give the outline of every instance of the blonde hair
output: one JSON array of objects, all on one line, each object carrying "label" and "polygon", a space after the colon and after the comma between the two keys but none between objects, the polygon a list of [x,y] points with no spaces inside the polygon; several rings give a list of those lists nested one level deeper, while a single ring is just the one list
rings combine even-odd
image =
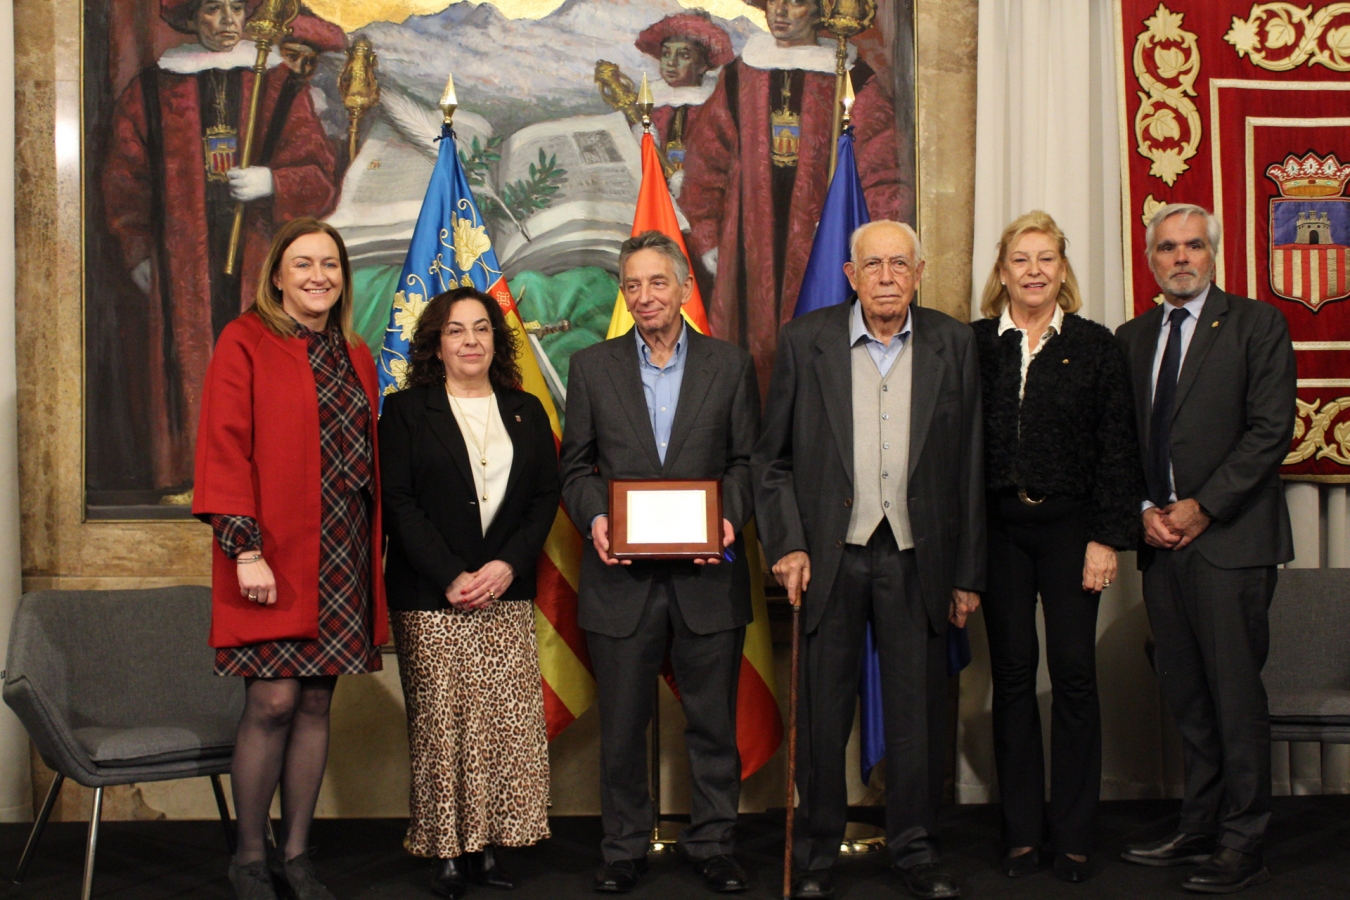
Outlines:
[{"label": "blonde hair", "polygon": [[994,318],[1001,315],[1010,298],[1001,276],[1001,270],[1012,247],[1027,233],[1042,233],[1053,240],[1064,263],[1064,277],[1057,296],[1057,303],[1065,313],[1076,313],[1082,306],[1080,290],[1071,264],[1066,254],[1067,238],[1049,214],[1039,210],[1033,210],[1019,217],[1006,226],[998,242],[996,258],[984,288],[980,305],[981,313],[987,318]]},{"label": "blonde hair", "polygon": [[254,302],[246,312],[253,312],[274,333],[281,337],[290,337],[295,335],[294,321],[284,310],[281,292],[273,282],[285,252],[294,241],[305,235],[322,233],[332,238],[337,248],[343,277],[343,286],[339,299],[329,313],[331,322],[335,318],[347,343],[357,343],[360,339],[353,325],[353,311],[354,299],[351,268],[345,244],[337,230],[327,223],[308,217],[302,217],[288,221],[277,230],[261,270],[256,289]]}]

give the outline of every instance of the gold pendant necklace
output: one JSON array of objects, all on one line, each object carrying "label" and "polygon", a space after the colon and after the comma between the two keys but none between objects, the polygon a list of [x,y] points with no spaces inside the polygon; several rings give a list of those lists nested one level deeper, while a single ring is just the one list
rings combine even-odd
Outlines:
[{"label": "gold pendant necklace", "polygon": [[470,428],[471,422],[455,397],[450,391],[447,384],[447,395],[465,424],[464,431],[474,443],[475,450],[478,452],[480,464],[482,468],[483,488],[481,500],[487,503],[487,475],[486,468],[488,462],[486,452],[489,431],[495,398],[495,393],[489,395],[489,402],[484,424],[484,432],[481,444]]}]

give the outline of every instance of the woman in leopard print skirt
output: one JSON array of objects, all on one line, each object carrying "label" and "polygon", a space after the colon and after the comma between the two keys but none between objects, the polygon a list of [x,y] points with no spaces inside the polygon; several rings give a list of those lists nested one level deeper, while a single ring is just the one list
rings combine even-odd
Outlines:
[{"label": "woman in leopard print skirt", "polygon": [[556,448],[549,420],[539,400],[519,389],[518,346],[496,301],[472,288],[458,288],[434,298],[420,317],[410,349],[408,387],[387,397],[379,427],[384,508],[389,539],[386,582],[407,710],[412,769],[409,826],[404,845],[412,854],[438,859],[432,885],[443,897],[460,898],[471,881],[501,888],[514,887],[493,851],[494,846],[524,847],[547,837],[548,765],[542,689],[534,630],[535,563],[555,518],[559,501]]}]

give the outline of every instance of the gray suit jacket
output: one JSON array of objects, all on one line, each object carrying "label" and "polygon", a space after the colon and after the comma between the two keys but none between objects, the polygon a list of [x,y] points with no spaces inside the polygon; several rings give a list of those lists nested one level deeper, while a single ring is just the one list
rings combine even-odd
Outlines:
[{"label": "gray suit jacket", "polygon": [[[814,630],[824,614],[843,552],[853,499],[853,427],[849,319],[851,303],[821,309],[787,324],[780,333],[774,371],[767,400],[763,430],[753,457],[758,528],[772,562],[795,550],[805,550],[811,557],[811,581],[804,604],[806,630]],[[974,334],[969,326],[935,310],[913,307],[913,367],[908,484],[908,508],[924,602],[934,631],[944,633],[954,587],[980,592],[985,588],[986,534],[980,380]]]},{"label": "gray suit jacket", "polygon": [[577,528],[588,541],[592,518],[608,512],[608,482],[615,478],[722,479],[723,514],[736,531],[735,562],[701,566],[688,562],[635,562],[630,566],[606,566],[592,547],[583,548],[579,592],[579,624],[583,629],[612,637],[626,637],[635,631],[654,578],[665,573],[671,576],[681,613],[693,632],[707,634],[745,625],[752,620],[749,574],[741,531],[753,512],[749,459],[759,427],[759,398],[752,358],[745,351],[687,328],[688,350],[675,419],[664,465],[660,462],[639,372],[637,347],[632,331],[579,352],[571,357],[565,427],[560,456],[564,505]]},{"label": "gray suit jacket", "polygon": [[[1180,371],[1171,436],[1171,456],[1178,499],[1195,498],[1215,519],[1193,544],[1206,560],[1220,568],[1278,565],[1293,558],[1292,533],[1278,468],[1290,448],[1296,413],[1296,374],[1294,353],[1284,316],[1271,304],[1231,295],[1214,286],[1210,289]],[[1136,407],[1141,457],[1147,460],[1152,402],[1152,367],[1165,310],[1161,305],[1122,325],[1116,334],[1125,349]],[[1141,545],[1139,561],[1141,568],[1151,562],[1153,549]]]}]

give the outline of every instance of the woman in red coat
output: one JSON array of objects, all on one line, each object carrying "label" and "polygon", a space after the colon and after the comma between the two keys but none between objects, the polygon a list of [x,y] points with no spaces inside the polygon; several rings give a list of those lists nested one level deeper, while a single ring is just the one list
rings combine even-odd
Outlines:
[{"label": "woman in red coat", "polygon": [[263,841],[271,798],[280,782],[284,831],[281,850],[285,878],[299,900],[331,900],[332,896],[317,880],[305,850],[326,762],[330,703],[337,675],[365,673],[381,669],[380,647],[388,638],[381,568],[378,460],[376,451],[377,381],[372,356],[352,330],[352,291],[349,261],[339,234],[328,224],[301,217],[279,228],[266,260],[253,306],[223,329],[206,376],[197,442],[194,514],[213,526],[213,611],[210,644],[217,648],[216,673],[246,677],[246,706],[239,726],[231,774],[238,826],[238,849],[229,874],[240,900],[274,900]]}]

